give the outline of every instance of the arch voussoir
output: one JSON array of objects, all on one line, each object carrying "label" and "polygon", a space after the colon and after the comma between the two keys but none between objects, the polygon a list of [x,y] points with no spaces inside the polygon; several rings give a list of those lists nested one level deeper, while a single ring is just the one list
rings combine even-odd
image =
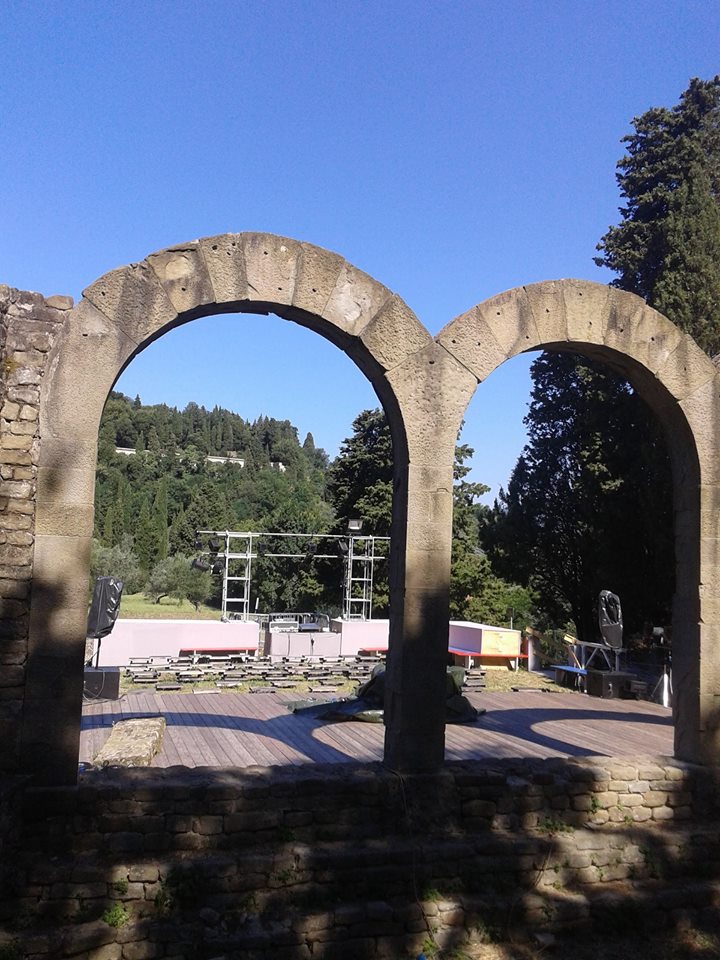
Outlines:
[{"label": "arch voussoir", "polygon": [[211,278],[203,254],[202,248],[197,240],[185,244],[164,249],[148,256],[145,261],[153,271],[177,314],[195,310],[200,307],[214,302],[215,294]]},{"label": "arch voussoir", "polygon": [[177,312],[149,263],[145,261],[109,271],[83,291],[83,297],[110,320],[128,337],[138,345],[152,336],[160,329],[176,320]]}]

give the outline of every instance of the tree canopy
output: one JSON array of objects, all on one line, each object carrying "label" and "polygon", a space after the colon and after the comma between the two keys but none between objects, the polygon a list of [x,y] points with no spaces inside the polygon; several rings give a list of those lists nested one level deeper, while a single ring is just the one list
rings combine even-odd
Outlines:
[{"label": "tree canopy", "polygon": [[628,151],[618,163],[617,182],[626,205],[620,208],[621,222],[609,228],[597,247],[602,252],[594,261],[618,274],[613,285],[638,294],[684,329],[711,355],[720,352],[720,75],[709,81],[693,79],[675,107],[652,108],[633,120],[634,132],[622,139]]},{"label": "tree canopy", "polygon": [[506,491],[501,492],[485,537],[498,570],[534,590],[547,624],[559,625],[574,620],[580,639],[596,640],[596,601],[600,589],[611,589],[622,597],[625,622],[629,630],[640,630],[645,619],[661,623],[669,619],[673,585],[671,501],[667,495],[670,465],[661,432],[634,391],[605,368],[573,354],[543,354],[532,364],[532,394],[527,418],[528,442],[514,469]]}]

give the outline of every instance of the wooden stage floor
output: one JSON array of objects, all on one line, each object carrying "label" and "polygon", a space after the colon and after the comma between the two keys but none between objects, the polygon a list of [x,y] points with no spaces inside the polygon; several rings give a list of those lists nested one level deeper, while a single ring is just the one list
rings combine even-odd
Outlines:
[{"label": "wooden stage floor", "polygon": [[[208,766],[233,767],[381,761],[384,731],[383,725],[355,722],[330,723],[289,713],[284,704],[297,698],[296,694],[181,693],[164,695],[144,692],[126,695],[117,701],[84,704],[81,734],[80,762],[91,762],[109,734],[112,724],[124,718],[165,715],[167,725],[162,749],[152,766]],[[472,726],[448,726],[446,732],[446,760],[458,760],[513,757],[673,755],[672,711],[654,703],[628,700],[601,700],[581,694],[525,691],[469,694],[470,701],[488,711]]]}]

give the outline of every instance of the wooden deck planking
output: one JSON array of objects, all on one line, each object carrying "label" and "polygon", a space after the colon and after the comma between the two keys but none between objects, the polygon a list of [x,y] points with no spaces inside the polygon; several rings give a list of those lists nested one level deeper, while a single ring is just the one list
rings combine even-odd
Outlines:
[{"label": "wooden deck planking", "polygon": [[[168,721],[162,751],[153,761],[153,766],[263,766],[376,761],[383,759],[384,726],[354,722],[326,723],[311,717],[289,714],[286,704],[296,696],[288,692],[268,694],[162,694],[146,691],[103,703],[85,703],[80,760],[91,761],[108,736],[112,723],[134,716],[164,715]],[[523,756],[536,757],[596,755],[621,756],[651,754],[673,754],[671,712],[658,705],[640,701],[607,701],[571,693],[538,692],[492,693],[481,691],[468,695],[472,703],[487,710],[474,725],[449,725],[446,730],[446,758],[452,760]]]}]

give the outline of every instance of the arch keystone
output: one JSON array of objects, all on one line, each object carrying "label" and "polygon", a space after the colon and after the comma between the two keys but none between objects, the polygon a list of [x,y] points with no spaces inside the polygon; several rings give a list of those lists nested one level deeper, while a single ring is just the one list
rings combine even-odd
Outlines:
[{"label": "arch keystone", "polygon": [[223,304],[249,299],[244,255],[243,234],[233,233],[203,238],[197,241],[209,275],[214,293],[214,303]]},{"label": "arch keystone", "polygon": [[297,241],[269,234],[259,233],[242,234],[246,274],[250,300],[288,305],[292,304],[301,248],[301,244]]},{"label": "arch keystone", "polygon": [[526,285],[523,289],[532,313],[539,338],[546,343],[563,342],[568,339],[567,324],[566,287],[568,280],[542,282]]},{"label": "arch keystone", "polygon": [[610,288],[606,285],[580,280],[568,279],[563,282],[563,294],[565,301],[567,321],[567,339],[570,341],[603,344],[609,308]]}]

